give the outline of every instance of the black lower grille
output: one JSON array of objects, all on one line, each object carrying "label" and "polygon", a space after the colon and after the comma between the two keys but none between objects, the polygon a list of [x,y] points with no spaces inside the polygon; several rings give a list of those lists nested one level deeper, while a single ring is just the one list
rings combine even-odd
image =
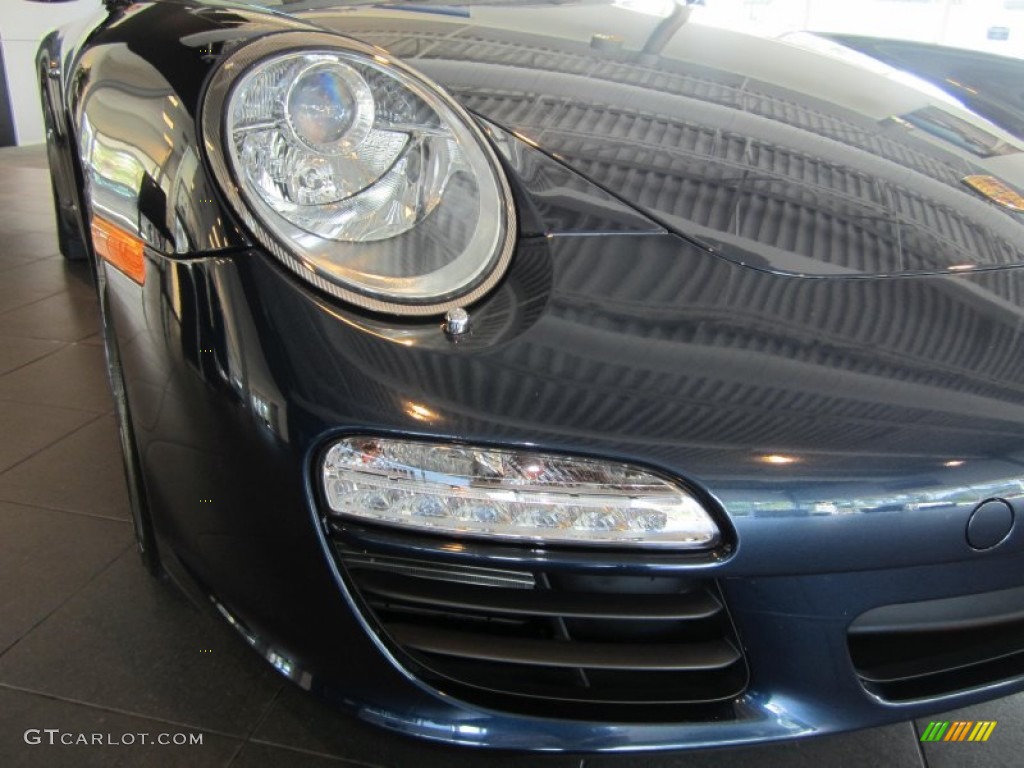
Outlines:
[{"label": "black lower grille", "polygon": [[893,701],[905,701],[949,694],[1024,675],[1024,587],[996,592],[880,607],[861,615],[849,627],[849,646],[853,663],[865,687],[882,698]]},{"label": "black lower grille", "polygon": [[716,584],[710,580],[665,576],[598,576],[578,572],[484,568],[381,556],[339,548],[339,559],[366,615],[412,672],[441,689],[489,707],[594,719],[651,718],[651,708],[681,708],[688,719],[719,719],[731,716],[731,703],[747,685],[747,668]]}]

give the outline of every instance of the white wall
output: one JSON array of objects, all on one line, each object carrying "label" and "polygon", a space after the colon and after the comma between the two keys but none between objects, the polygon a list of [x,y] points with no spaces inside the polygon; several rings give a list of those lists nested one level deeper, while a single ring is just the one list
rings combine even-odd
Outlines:
[{"label": "white wall", "polygon": [[61,3],[42,3],[23,0],[0,0],[0,30],[7,81],[18,144],[29,144],[43,141],[42,117],[34,62],[40,40],[52,29],[73,20],[95,14],[102,5],[101,0],[77,0]]},{"label": "white wall", "polygon": [[[705,0],[707,6],[695,8],[693,18],[700,23],[776,35],[792,31],[809,30],[903,39],[988,52],[1024,59],[1024,2],[1020,0],[792,0]],[[992,27],[1004,27],[1010,31],[1007,40],[989,40],[987,34]]]}]

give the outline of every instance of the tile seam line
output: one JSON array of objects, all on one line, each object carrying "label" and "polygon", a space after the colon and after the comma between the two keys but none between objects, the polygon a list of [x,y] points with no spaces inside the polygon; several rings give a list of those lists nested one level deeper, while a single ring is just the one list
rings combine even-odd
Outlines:
[{"label": "tile seam line", "polygon": [[43,511],[74,515],[93,519],[126,524],[130,525],[132,521],[130,517],[117,517],[109,516],[78,510],[65,509],[48,505],[4,498],[0,488],[0,504],[5,504]]},{"label": "tile seam line", "polygon": [[[0,341],[22,341],[58,343],[63,345],[80,344],[84,343],[84,338],[89,338],[88,336],[78,340],[71,340],[39,337],[27,335],[23,332],[19,333],[12,333],[7,331],[1,321],[0,324]],[[0,272],[0,281],[4,278],[3,272]],[[22,307],[17,307],[12,310],[5,311],[15,311]],[[0,321],[4,318],[0,314]]]},{"label": "tile seam line", "polygon": [[[107,572],[134,544],[133,542],[120,549],[108,562],[99,569],[43,616],[35,622],[7,647],[0,650],[0,660],[16,647],[71,600],[78,595],[101,575]],[[9,687],[7,683],[0,682],[0,687]]]},{"label": "tile seam line", "polygon": [[[65,349],[69,346],[79,342],[70,342],[55,340],[48,340],[61,345],[51,351],[8,370],[0,374],[0,379],[8,375],[21,370],[35,363],[40,362]],[[4,337],[0,331],[0,338],[33,341],[40,341],[37,339],[32,339],[28,337],[16,336],[12,337],[10,336]]]},{"label": "tile seam line", "polygon": [[302,754],[331,759],[340,763],[361,766],[365,768],[386,768],[385,764],[368,762],[327,752],[323,752],[279,743],[263,739],[249,739],[244,743],[283,749]]},{"label": "tile seam line", "polygon": [[[6,330],[2,322],[0,324],[0,339],[7,340],[48,341],[68,345],[89,344],[85,340],[100,334],[103,329],[99,328],[81,337],[73,339],[58,338],[28,335],[24,332],[12,333]],[[0,312],[0,321],[2,321],[4,314],[17,311],[31,305],[23,305]],[[94,346],[102,346],[102,342],[90,344]],[[45,298],[49,299],[61,294],[54,294]],[[0,271],[0,280],[5,276]],[[97,305],[96,312],[98,321],[99,317]]]},{"label": "tile seam line", "polygon": [[[0,337],[22,339],[34,341],[55,341],[69,345],[74,344],[81,344],[86,339],[96,335],[97,330],[90,330],[82,335],[71,338],[54,338],[51,336],[35,336],[23,334],[12,335],[3,333],[2,325],[0,328]],[[5,314],[0,314],[0,323],[2,323]],[[9,311],[16,311],[25,307],[20,307]]]},{"label": "tile seam line", "polygon": [[[8,255],[4,257],[0,257],[0,277],[11,271],[30,266],[56,257],[60,253],[54,253],[46,256],[30,257],[22,261],[17,261],[13,262],[4,260],[12,258]],[[11,237],[19,237],[19,235],[11,235]],[[14,258],[20,258],[16,256]]]},{"label": "tile seam line", "polygon": [[[67,288],[61,288],[51,293],[45,295],[26,303],[0,311],[0,321],[7,314],[33,306],[43,301],[49,300],[56,296],[70,293]],[[41,337],[25,337],[36,339]]]},{"label": "tile seam line", "polygon": [[[0,471],[0,478],[10,471],[57,444],[110,414],[103,413],[101,414],[92,414],[93,417],[66,433],[36,450],[9,466]],[[81,413],[92,413],[82,411]]]},{"label": "tile seam line", "polygon": [[251,743],[253,735],[257,730],[265,721],[274,705],[279,698],[283,689],[283,684],[279,681],[278,686],[270,700],[260,713],[232,754],[224,764],[225,768],[230,768],[235,764],[246,744]]},{"label": "tile seam line", "polygon": [[929,768],[928,762],[923,743],[922,744],[921,737],[922,734],[919,730],[916,720],[910,720],[909,723],[911,730],[914,735],[916,749],[922,768]]},{"label": "tile seam line", "polygon": [[[24,255],[20,253],[8,254],[4,257],[18,260],[5,267],[0,267],[0,270],[16,268],[59,257],[63,258],[59,250],[59,243],[54,239],[52,252],[41,255]],[[28,237],[39,238],[52,237],[56,235],[56,230],[50,230],[46,232],[38,231],[28,234],[9,233],[8,238],[24,238]],[[34,253],[42,252],[44,248],[28,248]],[[5,203],[4,195],[0,191],[0,204]],[[0,169],[4,169],[2,163],[0,163]],[[13,212],[14,209],[7,209]]]},{"label": "tile seam line", "polygon": [[[12,403],[24,405],[58,408],[69,411],[80,413],[89,414],[105,415],[113,412],[113,406],[106,410],[102,411],[94,409],[35,402],[26,402],[24,399],[5,396],[0,393],[0,403]],[[4,374],[0,376],[0,382],[4,376],[8,374]]]}]

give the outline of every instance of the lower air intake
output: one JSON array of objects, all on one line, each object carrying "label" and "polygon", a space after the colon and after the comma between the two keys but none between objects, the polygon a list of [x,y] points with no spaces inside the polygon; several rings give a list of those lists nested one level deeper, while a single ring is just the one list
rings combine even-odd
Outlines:
[{"label": "lower air intake", "polygon": [[906,701],[945,695],[1024,676],[1024,588],[1018,588],[951,598],[885,606],[865,612],[850,625],[848,639],[852,661],[864,686],[880,697],[892,701]]},{"label": "lower air intake", "polygon": [[744,691],[748,678],[746,664],[714,581],[665,576],[603,576],[557,571],[494,569],[378,556],[339,548],[339,559],[367,617],[411,671],[437,688],[485,706],[541,714],[597,719],[650,718],[652,706],[662,715],[697,720],[731,718],[731,701]]}]

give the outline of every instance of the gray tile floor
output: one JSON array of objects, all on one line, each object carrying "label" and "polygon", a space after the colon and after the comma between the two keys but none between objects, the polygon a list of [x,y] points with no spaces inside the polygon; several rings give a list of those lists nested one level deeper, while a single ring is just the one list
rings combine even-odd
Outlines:
[{"label": "gray tile floor", "polygon": [[[98,329],[97,304],[86,267],[60,259],[53,227],[48,173],[43,152],[38,147],[0,150],[0,692],[0,766],[221,766],[440,765],[618,768],[731,765],[764,766],[1011,766],[1024,760],[1024,698],[1017,696],[949,715],[945,719],[997,719],[999,724],[988,744],[919,744],[920,722],[760,748],[634,757],[533,757],[448,749],[414,742],[366,727],[325,707],[283,681],[221,624],[195,608],[171,588],[148,577],[136,560]],[[27,729],[57,729],[66,733],[152,734],[167,733],[202,734],[202,746],[115,746],[26,744]]]}]

